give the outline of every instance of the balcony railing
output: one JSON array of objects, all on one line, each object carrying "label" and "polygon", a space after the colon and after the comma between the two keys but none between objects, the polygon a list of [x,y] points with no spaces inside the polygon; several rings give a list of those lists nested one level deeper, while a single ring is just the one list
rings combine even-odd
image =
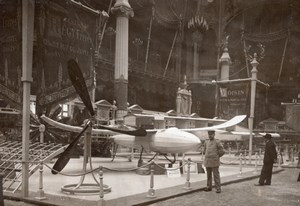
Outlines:
[{"label": "balcony railing", "polygon": [[[178,73],[177,75],[174,68],[169,68],[165,76],[163,76],[164,70],[161,65],[158,64],[150,61],[147,66],[147,68],[145,67],[145,63],[141,61],[134,60],[131,58],[129,58],[129,69],[128,67],[129,73],[136,73],[153,78],[158,79],[162,79],[173,82],[177,82],[179,78],[178,77]],[[114,53],[108,49],[104,48],[103,47],[100,51],[99,55],[96,57],[96,61],[101,62],[107,64],[114,65]]]}]

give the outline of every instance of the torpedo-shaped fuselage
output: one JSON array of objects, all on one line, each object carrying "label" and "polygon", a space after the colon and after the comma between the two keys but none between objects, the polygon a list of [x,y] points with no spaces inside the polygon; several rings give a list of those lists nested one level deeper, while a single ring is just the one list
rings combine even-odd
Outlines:
[{"label": "torpedo-shaped fuselage", "polygon": [[151,151],[161,153],[183,153],[197,149],[201,143],[200,139],[196,136],[188,132],[183,131],[177,128],[167,128],[169,129],[158,130],[157,132],[149,133],[143,137],[138,137],[129,135],[121,134],[114,135],[110,138],[114,139],[114,142],[120,145],[127,147],[138,148],[138,149],[142,148],[142,147],[148,151]]}]

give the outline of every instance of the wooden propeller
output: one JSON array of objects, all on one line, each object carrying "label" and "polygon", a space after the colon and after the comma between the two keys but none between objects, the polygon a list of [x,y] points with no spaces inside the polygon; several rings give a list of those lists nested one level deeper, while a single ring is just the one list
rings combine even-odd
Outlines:
[{"label": "wooden propeller", "polygon": [[[68,62],[68,74],[74,88],[84,104],[88,110],[92,118],[94,118],[95,113],[93,107],[88,91],[85,81],[80,68],[76,61],[74,59],[70,59]],[[52,170],[52,174],[56,174],[62,170],[66,165],[69,161],[72,154],[80,138],[85,131],[90,125],[92,127],[90,119],[83,129],[69,145],[64,152],[63,152],[54,165]],[[147,133],[145,129],[141,128],[137,128],[129,127],[131,128],[122,129],[114,127],[103,126],[99,126],[100,129],[104,129],[112,131],[123,134],[131,135],[136,136],[146,136]]]}]

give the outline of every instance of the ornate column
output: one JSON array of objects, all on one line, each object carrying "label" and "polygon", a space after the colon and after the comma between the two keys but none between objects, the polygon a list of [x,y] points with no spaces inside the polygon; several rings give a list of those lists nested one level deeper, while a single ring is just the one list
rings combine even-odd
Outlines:
[{"label": "ornate column", "polygon": [[127,113],[128,86],[128,43],[129,17],[133,17],[134,14],[132,9],[127,0],[117,0],[115,4],[111,10],[116,16],[116,32],[115,67],[115,76],[114,91],[115,97],[117,104],[116,121],[122,121],[122,119]]},{"label": "ornate column", "polygon": [[221,62],[221,71],[220,80],[229,80],[229,73],[231,61],[231,59],[229,55],[227,46],[228,44],[228,38],[227,36],[226,41],[224,47],[223,53],[220,59],[219,60],[220,64]]},{"label": "ornate column", "polygon": [[28,164],[29,158],[29,150],[30,140],[29,142],[30,135],[29,131],[30,119],[30,98],[31,92],[32,72],[33,47],[34,29],[34,18],[35,4],[35,0],[23,0],[22,3],[22,75],[21,80],[23,83],[23,100],[22,123],[22,197],[29,197],[29,162]]},{"label": "ornate column", "polygon": [[202,43],[203,37],[202,33],[198,32],[200,31],[196,31],[192,34],[193,48],[193,80],[198,80],[200,76],[199,71],[200,73],[199,66],[199,57],[198,48],[201,43]]},{"label": "ornate column", "polygon": [[250,115],[248,121],[250,134],[249,139],[249,163],[251,164],[252,149],[253,139],[253,127],[255,108],[256,84],[258,80],[257,77],[257,71],[258,73],[257,67],[259,63],[257,62],[256,57],[257,59],[257,55],[255,52],[253,60],[250,62],[252,66],[251,75],[252,73],[251,80],[251,89],[250,108]]}]

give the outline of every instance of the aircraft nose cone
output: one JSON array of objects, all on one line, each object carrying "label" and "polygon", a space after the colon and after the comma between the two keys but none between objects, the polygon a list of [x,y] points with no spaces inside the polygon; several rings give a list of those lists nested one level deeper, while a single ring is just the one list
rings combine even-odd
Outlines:
[{"label": "aircraft nose cone", "polygon": [[187,140],[191,143],[199,143],[200,145],[201,141],[198,137],[197,137],[193,135],[193,137]]},{"label": "aircraft nose cone", "polygon": [[182,131],[176,128],[170,128],[166,130],[156,134],[154,139],[155,140],[151,142],[151,147],[157,151],[159,152],[166,151],[168,152],[166,153],[183,153],[197,149],[200,145],[201,141],[198,137],[190,133]]}]

